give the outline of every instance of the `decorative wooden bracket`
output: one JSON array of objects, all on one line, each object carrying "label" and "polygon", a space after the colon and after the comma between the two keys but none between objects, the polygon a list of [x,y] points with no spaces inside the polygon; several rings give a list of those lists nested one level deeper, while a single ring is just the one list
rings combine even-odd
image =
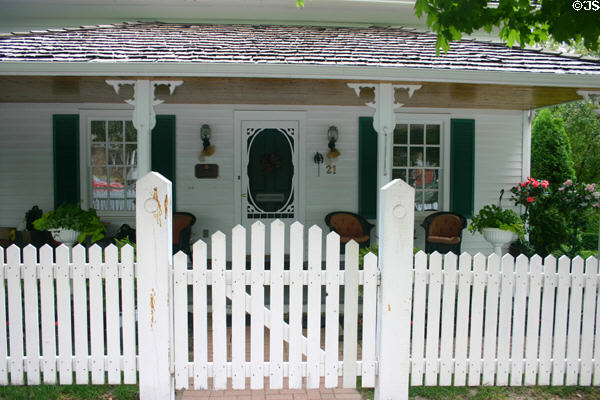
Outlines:
[{"label": "decorative wooden bracket", "polygon": [[400,89],[407,90],[409,98],[412,98],[414,92],[420,89],[423,85],[395,85],[387,83],[349,83],[348,87],[353,88],[357,96],[360,96],[360,93],[363,88],[370,88],[374,89],[374,102],[364,103],[375,110],[373,125],[375,130],[379,133],[383,133],[383,129],[387,128],[391,131],[395,125],[395,118],[394,113],[395,109],[403,106],[405,104],[395,102],[395,91]]},{"label": "decorative wooden bracket", "polygon": [[117,94],[119,94],[121,86],[129,85],[134,87],[134,94],[132,98],[124,101],[134,107],[133,123],[137,130],[145,130],[146,126],[150,130],[154,128],[156,120],[155,115],[154,106],[162,104],[165,100],[156,99],[154,91],[159,86],[164,85],[169,87],[170,95],[174,93],[176,87],[181,85],[184,81],[161,81],[139,80],[106,80],[106,83],[112,86]]},{"label": "decorative wooden bracket", "polygon": [[170,95],[173,94],[177,86],[181,85],[184,81],[175,81],[147,80],[140,79],[136,80],[106,80],[107,84],[112,86],[118,95],[121,87],[122,86],[129,85],[133,87],[134,91],[133,97],[124,101],[134,107],[132,122],[138,133],[138,172],[141,177],[150,171],[150,133],[156,123],[156,115],[153,107],[160,104],[164,101],[155,97],[155,91],[158,86],[164,85],[169,87]]},{"label": "decorative wooden bracket", "polygon": [[409,98],[412,98],[414,92],[420,89],[423,85],[396,85],[389,83],[347,83],[348,87],[353,88],[357,96],[360,96],[361,89],[366,88],[372,88],[374,91],[374,102],[364,103],[375,110],[373,122],[373,127],[383,140],[379,139],[379,150],[383,157],[383,161],[378,168],[378,174],[379,180],[378,187],[382,186],[389,181],[388,149],[391,145],[391,136],[396,124],[395,109],[404,105],[395,101],[395,94],[396,90],[407,90]]}]

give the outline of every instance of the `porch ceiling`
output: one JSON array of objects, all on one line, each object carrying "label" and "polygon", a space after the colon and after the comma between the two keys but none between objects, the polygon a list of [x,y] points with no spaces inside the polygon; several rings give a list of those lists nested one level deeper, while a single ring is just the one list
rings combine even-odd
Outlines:
[{"label": "porch ceiling", "polygon": [[[158,95],[171,104],[245,104],[268,105],[326,105],[361,106],[373,94],[366,92],[359,99],[347,85],[348,80],[249,78],[184,78],[184,84],[177,88],[173,96],[168,97],[166,87],[158,88]],[[423,87],[409,99],[405,91],[397,92],[397,100],[406,107],[499,109],[526,110],[580,99],[576,92],[584,87],[556,87],[424,82],[392,82],[396,84],[419,84]],[[126,86],[118,97],[105,79],[138,79],[134,77],[120,77],[18,76],[0,76],[0,102],[69,103],[122,103],[123,99],[131,97],[131,93]],[[169,77],[157,77],[153,79],[182,79]]]}]

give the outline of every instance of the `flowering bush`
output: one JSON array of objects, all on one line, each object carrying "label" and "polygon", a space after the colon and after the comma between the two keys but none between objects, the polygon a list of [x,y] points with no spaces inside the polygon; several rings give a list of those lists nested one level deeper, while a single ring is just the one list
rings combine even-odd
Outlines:
[{"label": "flowering bush", "polygon": [[534,178],[528,177],[527,181],[521,182],[512,188],[511,191],[513,194],[512,199],[515,204],[524,206],[524,212],[521,216],[525,224],[529,219],[529,210],[536,205],[536,200],[538,205],[549,193],[549,182],[546,180],[539,181]]},{"label": "flowering bush", "polygon": [[582,232],[593,213],[600,209],[600,194],[595,184],[576,183],[572,179],[568,179],[552,191],[548,181],[529,178],[525,182],[521,182],[511,189],[513,195],[511,199],[516,205],[524,206],[521,217],[525,225],[525,230],[528,234],[529,243],[521,241],[525,247],[530,246],[540,255],[545,255],[556,250],[560,250],[572,257],[580,253],[582,249]]}]

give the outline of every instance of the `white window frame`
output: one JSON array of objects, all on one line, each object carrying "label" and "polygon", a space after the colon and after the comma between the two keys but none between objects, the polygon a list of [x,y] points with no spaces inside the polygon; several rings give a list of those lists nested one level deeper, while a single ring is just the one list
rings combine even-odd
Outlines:
[{"label": "white window frame", "polygon": [[[91,167],[90,163],[91,157],[91,120],[132,120],[132,114],[130,110],[116,109],[96,109],[94,110],[80,110],[79,114],[80,118],[80,127],[79,131],[80,143],[80,185],[81,207],[87,209],[92,207]],[[128,218],[135,217],[135,211],[119,211],[111,210],[109,211],[97,210],[98,217],[111,217]]]},{"label": "white window frame", "polygon": [[[450,115],[446,114],[419,114],[411,112],[412,113],[396,113],[396,124],[440,124],[440,159],[441,173],[439,195],[440,195],[439,202],[438,211],[448,211],[450,206],[450,119]],[[393,153],[393,133],[390,139],[390,153],[389,173],[391,177],[393,165],[392,157]],[[419,211],[415,210],[415,215],[419,220],[436,211],[432,210],[424,211]]]}]

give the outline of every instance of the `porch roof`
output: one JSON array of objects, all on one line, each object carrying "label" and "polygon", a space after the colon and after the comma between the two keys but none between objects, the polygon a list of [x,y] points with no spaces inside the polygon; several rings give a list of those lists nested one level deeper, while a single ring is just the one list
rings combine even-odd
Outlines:
[{"label": "porch roof", "polygon": [[600,61],[584,59],[536,50],[507,47],[503,44],[471,40],[453,41],[449,53],[436,56],[434,34],[403,28],[379,27],[327,27],[309,26],[182,24],[153,22],[149,23],[130,23],[7,34],[0,36],[0,63],[96,63],[183,63],[192,64],[297,65],[356,67],[380,67],[431,70],[498,72],[519,72],[564,75],[584,75],[600,77]]}]

